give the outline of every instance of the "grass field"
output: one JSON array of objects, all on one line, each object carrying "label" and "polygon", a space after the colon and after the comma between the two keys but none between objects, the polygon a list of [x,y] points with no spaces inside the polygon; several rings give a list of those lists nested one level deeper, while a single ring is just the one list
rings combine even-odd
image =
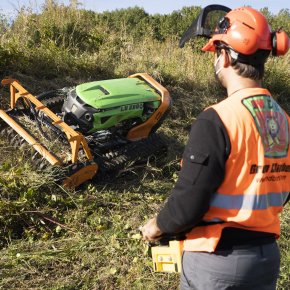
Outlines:
[{"label": "grass field", "polygon": [[[35,94],[52,89],[70,86],[87,81],[127,76],[137,72],[147,72],[169,90],[173,100],[173,108],[159,131],[167,142],[169,148],[168,156],[159,163],[152,161],[142,168],[135,168],[113,180],[87,185],[76,191],[66,189],[54,183],[50,175],[33,171],[30,164],[26,159],[26,152],[14,148],[2,137],[0,141],[0,289],[26,290],[31,289],[83,289],[178,289],[179,275],[173,274],[153,273],[148,245],[140,240],[138,229],[147,219],[156,213],[168,196],[176,180],[180,160],[190,127],[199,113],[208,106],[221,100],[225,93],[215,81],[213,73],[213,55],[204,54],[189,45],[182,49],[178,49],[178,37],[171,37],[162,42],[147,37],[137,41],[125,34],[119,35],[113,33],[95,50],[75,50],[70,47],[58,46],[52,41],[30,47],[25,38],[28,32],[29,18],[24,17],[16,32],[3,34],[0,44],[0,54],[1,76],[10,76],[19,80],[31,93]],[[289,73],[290,53],[283,58],[270,58],[267,63],[264,85],[270,90],[286,111],[290,114],[289,90]],[[279,243],[281,250],[281,269],[278,290],[289,289],[290,258],[289,239],[290,226],[288,205],[282,216],[282,233]],[[8,89],[2,87],[0,103],[3,109],[8,106]]]}]

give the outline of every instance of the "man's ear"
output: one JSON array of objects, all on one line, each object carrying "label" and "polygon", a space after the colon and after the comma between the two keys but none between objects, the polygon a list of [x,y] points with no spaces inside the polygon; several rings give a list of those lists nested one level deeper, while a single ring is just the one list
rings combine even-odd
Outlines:
[{"label": "man's ear", "polygon": [[231,62],[228,54],[225,49],[222,49],[221,52],[222,55],[221,60],[221,65],[225,68],[230,66]]}]

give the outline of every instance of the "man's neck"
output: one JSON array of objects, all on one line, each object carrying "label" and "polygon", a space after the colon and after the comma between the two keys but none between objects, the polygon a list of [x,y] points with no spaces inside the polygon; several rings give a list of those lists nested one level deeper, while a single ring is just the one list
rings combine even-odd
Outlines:
[{"label": "man's neck", "polygon": [[231,80],[227,85],[227,92],[228,96],[230,96],[234,94],[236,92],[243,89],[250,88],[254,88],[261,87],[261,81],[258,81],[247,78],[243,78],[243,77],[238,76],[235,78],[231,78]]}]

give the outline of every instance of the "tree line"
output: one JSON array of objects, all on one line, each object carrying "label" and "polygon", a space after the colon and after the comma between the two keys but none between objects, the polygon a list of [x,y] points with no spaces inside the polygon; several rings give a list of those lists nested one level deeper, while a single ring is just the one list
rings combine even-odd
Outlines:
[{"label": "tree line", "polygon": [[[166,15],[158,14],[149,15],[143,8],[135,7],[104,12],[100,13],[79,8],[76,2],[72,0],[70,5],[66,6],[54,0],[46,0],[40,13],[36,14],[30,9],[22,8],[12,23],[8,23],[2,15],[0,23],[0,30],[2,33],[9,32],[8,38],[15,37],[19,37],[24,45],[32,48],[52,41],[56,46],[84,51],[93,51],[106,41],[110,35],[114,35],[123,41],[129,38],[139,41],[145,38],[150,38],[161,42],[171,37],[179,38],[200,12],[202,8],[197,6],[186,7]],[[271,13],[268,8],[264,8],[260,11],[267,17],[273,29],[278,29],[282,27],[286,32],[290,33],[290,14],[288,9],[281,9],[279,13],[275,14]]]}]

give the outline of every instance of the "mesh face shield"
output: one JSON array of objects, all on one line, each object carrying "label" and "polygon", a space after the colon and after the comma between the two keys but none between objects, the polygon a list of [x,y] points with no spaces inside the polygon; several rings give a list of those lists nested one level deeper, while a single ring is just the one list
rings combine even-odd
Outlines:
[{"label": "mesh face shield", "polygon": [[179,43],[179,47],[184,47],[185,43],[191,39],[197,37],[203,37],[208,39],[212,37],[215,32],[220,19],[224,17],[231,9],[225,6],[219,5],[210,5],[202,9],[200,13],[196,19],[192,23],[188,29],[184,32],[181,38]]}]

